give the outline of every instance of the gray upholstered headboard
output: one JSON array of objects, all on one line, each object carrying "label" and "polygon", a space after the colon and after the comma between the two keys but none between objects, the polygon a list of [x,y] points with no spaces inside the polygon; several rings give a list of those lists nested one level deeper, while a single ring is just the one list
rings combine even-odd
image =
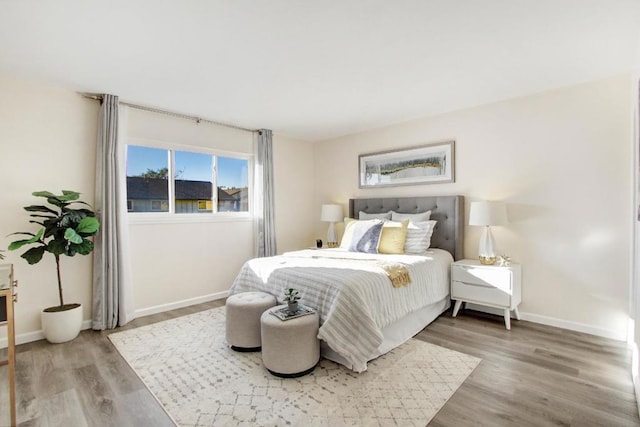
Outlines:
[{"label": "gray upholstered headboard", "polygon": [[464,218],[464,196],[426,196],[422,197],[384,198],[349,199],[349,214],[350,218],[356,218],[360,211],[371,213],[383,213],[392,210],[401,213],[417,213],[431,210],[431,219],[437,221],[431,240],[431,246],[449,251],[456,261],[463,258]]}]

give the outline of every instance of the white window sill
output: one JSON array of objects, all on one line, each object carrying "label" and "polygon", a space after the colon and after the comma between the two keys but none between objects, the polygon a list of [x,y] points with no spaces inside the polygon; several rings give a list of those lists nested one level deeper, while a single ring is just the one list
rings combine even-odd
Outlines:
[{"label": "white window sill", "polygon": [[153,213],[127,213],[129,224],[168,224],[191,223],[206,223],[229,222],[249,222],[253,220],[253,217],[250,213],[245,212],[241,213],[218,213],[214,214],[208,213],[197,214]]}]

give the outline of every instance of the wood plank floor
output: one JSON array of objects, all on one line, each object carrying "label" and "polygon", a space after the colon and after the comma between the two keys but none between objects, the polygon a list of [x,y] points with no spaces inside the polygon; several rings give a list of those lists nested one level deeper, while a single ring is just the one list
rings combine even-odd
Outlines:
[{"label": "wood plank floor", "polygon": [[[431,422],[433,426],[640,426],[630,372],[630,353],[624,343],[522,321],[513,321],[512,331],[506,331],[500,317],[464,310],[454,319],[447,312],[417,335],[418,339],[483,358],[480,365],[457,391]],[[54,345],[42,341],[21,345],[17,347],[18,421],[21,426],[173,426],[171,420],[107,339],[110,332],[83,331],[73,342]],[[223,305],[225,301],[221,300],[137,319],[118,331],[137,327]],[[8,425],[8,392],[6,388],[6,366],[0,369],[0,425]]]}]

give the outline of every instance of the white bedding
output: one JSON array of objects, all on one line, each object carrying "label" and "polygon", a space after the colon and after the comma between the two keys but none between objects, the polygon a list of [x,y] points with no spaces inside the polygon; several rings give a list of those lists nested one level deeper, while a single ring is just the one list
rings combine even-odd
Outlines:
[{"label": "white bedding", "polygon": [[[359,372],[366,370],[367,363],[383,341],[382,328],[408,314],[446,297],[449,293],[449,268],[453,260],[450,254],[444,250],[430,249],[423,255],[403,255],[369,254],[342,251],[338,249],[292,251],[279,256],[253,259],[245,263],[231,287],[230,294],[248,291],[263,291],[275,296],[281,301],[285,289],[292,287],[300,290],[302,303],[318,310],[321,324],[318,337],[323,340],[337,353],[349,361],[354,371]],[[388,277],[378,264],[379,260],[403,264],[409,271],[411,282],[408,286],[393,287]]]}]

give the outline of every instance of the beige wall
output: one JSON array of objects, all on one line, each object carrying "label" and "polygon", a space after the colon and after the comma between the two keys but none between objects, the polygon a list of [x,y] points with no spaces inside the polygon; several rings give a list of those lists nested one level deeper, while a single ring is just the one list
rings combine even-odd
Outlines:
[{"label": "beige wall", "polygon": [[312,144],[295,140],[279,135],[274,135],[274,168],[277,247],[278,253],[302,249],[315,244],[314,228],[321,212],[316,210],[313,202],[314,184],[314,169],[313,148]]},{"label": "beige wall", "polygon": [[[56,192],[67,189],[81,192],[83,200],[93,204],[94,194],[95,152],[98,106],[95,101],[88,100],[73,92],[23,81],[6,76],[0,76],[0,181],[2,188],[0,195],[0,248],[5,248],[13,238],[6,235],[18,231],[36,231],[37,227],[28,224],[28,214],[21,208],[39,201],[30,194],[41,189]],[[14,263],[16,277],[19,281],[19,300],[15,307],[17,335],[31,334],[37,338],[40,328],[40,312],[44,308],[58,304],[55,263],[50,253],[38,264],[31,266],[18,256],[24,251],[20,250],[15,252],[9,252],[6,261]],[[62,268],[65,302],[78,302],[84,305],[84,319],[90,319],[91,283],[91,256],[62,258]]]},{"label": "beige wall", "polygon": [[[628,316],[632,205],[631,192],[630,79],[628,74],[612,78],[410,122],[315,144],[316,176],[316,207],[328,201],[344,203],[351,197],[463,194],[468,202],[482,199],[507,201],[511,224],[493,229],[499,251],[507,253],[523,265],[524,278],[522,311],[527,319],[624,339]],[[440,141],[456,139],[456,182],[451,184],[426,185],[379,189],[358,189],[358,154]],[[481,228],[466,226],[465,255],[471,258],[476,257]],[[325,225],[316,220],[316,232],[321,232]]]}]

